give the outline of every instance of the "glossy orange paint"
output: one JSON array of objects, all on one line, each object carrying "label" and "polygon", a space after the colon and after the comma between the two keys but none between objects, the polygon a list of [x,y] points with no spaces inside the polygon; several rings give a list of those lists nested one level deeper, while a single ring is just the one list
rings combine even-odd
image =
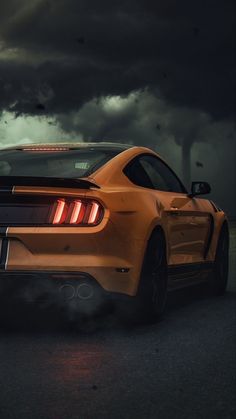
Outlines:
[{"label": "glossy orange paint", "polygon": [[[145,153],[157,155],[152,151],[144,147],[132,147],[119,154],[87,178],[101,187],[82,190],[50,187],[14,187],[14,194],[35,195],[52,195],[65,198],[71,197],[75,199],[86,198],[94,199],[104,206],[104,218],[99,225],[86,227],[74,226],[30,227],[9,227],[7,234],[9,241],[8,258],[6,266],[6,271],[41,271],[84,272],[90,274],[105,290],[134,296],[137,291],[144,256],[148,240],[153,230],[158,227],[163,230],[166,240],[166,250],[168,265],[171,266],[195,263],[214,262],[215,255],[219,234],[226,217],[223,211],[216,211],[210,201],[206,199],[192,198],[185,193],[164,192],[134,185],[123,173],[124,167],[137,155]],[[204,250],[210,234],[210,222],[213,222],[214,228],[208,252],[204,256]]]}]

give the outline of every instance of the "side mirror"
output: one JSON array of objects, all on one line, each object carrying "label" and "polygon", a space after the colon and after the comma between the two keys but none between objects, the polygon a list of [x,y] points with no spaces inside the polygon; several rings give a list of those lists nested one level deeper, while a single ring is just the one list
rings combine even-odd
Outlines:
[{"label": "side mirror", "polygon": [[191,194],[190,192],[189,196],[192,197],[199,195],[209,194],[211,192],[211,188],[209,184],[210,183],[204,182],[199,181],[197,182],[192,182],[191,189]]}]

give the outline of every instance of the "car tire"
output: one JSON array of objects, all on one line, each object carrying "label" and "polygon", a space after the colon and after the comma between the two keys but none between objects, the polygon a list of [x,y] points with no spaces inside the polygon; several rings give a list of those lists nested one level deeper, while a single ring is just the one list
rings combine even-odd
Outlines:
[{"label": "car tire", "polygon": [[227,225],[223,225],[219,238],[216,253],[213,271],[213,274],[211,282],[211,288],[214,295],[223,295],[226,291],[228,279],[229,261],[229,235]]},{"label": "car tire", "polygon": [[166,255],[166,247],[164,235],[161,231],[154,231],[150,239],[149,239],[143,263],[137,296],[138,302],[139,317],[150,322],[158,320],[163,313],[166,305],[167,295],[167,291],[168,273]]}]

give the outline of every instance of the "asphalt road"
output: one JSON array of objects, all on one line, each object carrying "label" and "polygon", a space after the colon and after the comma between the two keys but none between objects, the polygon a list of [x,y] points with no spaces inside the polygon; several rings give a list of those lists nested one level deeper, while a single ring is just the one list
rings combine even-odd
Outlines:
[{"label": "asphalt road", "polygon": [[148,418],[227,419],[234,418],[236,414],[236,283],[236,225],[231,228],[231,261],[228,291],[224,297],[208,297],[199,289],[177,292],[171,296],[164,319],[157,324],[146,327],[126,328],[117,321],[114,315],[96,323],[97,330],[89,333],[71,331],[59,326],[59,322],[52,318],[37,322],[32,313],[27,319],[31,327],[25,327],[25,319],[18,319],[17,327],[0,332],[0,419],[48,419],[85,419]]}]

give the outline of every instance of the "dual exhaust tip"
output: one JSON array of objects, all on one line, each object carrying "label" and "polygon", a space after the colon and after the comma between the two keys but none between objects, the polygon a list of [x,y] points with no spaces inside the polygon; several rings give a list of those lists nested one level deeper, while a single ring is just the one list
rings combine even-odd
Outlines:
[{"label": "dual exhaust tip", "polygon": [[62,296],[64,300],[71,300],[75,299],[86,300],[91,300],[94,296],[95,293],[94,288],[91,284],[84,282],[80,283],[82,284],[73,285],[70,283],[66,283],[60,286],[59,288],[59,292]]}]

